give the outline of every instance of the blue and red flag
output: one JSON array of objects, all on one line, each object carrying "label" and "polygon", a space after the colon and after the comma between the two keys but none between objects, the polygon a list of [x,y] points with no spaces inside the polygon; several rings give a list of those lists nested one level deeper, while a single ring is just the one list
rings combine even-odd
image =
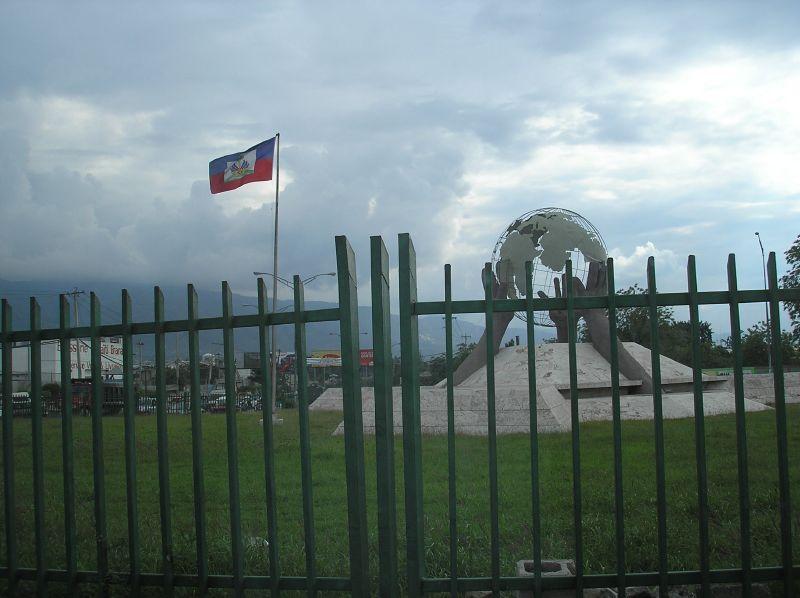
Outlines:
[{"label": "blue and red flag", "polygon": [[271,180],[273,171],[273,159],[276,139],[273,137],[254,146],[242,152],[225,156],[212,160],[209,164],[210,189],[212,194],[232,190],[250,182]]}]

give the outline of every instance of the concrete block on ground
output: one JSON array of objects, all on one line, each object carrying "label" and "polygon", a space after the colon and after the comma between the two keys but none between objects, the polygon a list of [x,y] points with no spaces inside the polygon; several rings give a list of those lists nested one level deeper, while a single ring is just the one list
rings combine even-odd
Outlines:
[{"label": "concrete block on ground", "polygon": [[[542,560],[542,578],[563,577],[573,577],[575,573],[575,565],[573,560]],[[534,560],[519,560],[516,565],[516,577],[534,577]],[[617,595],[609,589],[585,589],[583,593],[585,598],[612,598]],[[575,590],[566,589],[564,590],[546,590],[541,593],[544,598],[570,598],[575,596]],[[528,598],[533,596],[533,591],[525,590],[514,591],[515,598]]]},{"label": "concrete block on ground", "polygon": [[[743,594],[740,584],[711,584],[710,598],[740,598]],[[670,586],[667,592],[667,598],[694,598],[702,596],[701,587],[693,585],[679,585],[675,586]],[[627,587],[625,595],[626,598],[660,598],[658,587],[651,587],[639,586],[637,587]],[[751,595],[755,598],[767,598],[771,595],[768,586],[762,583],[756,583],[752,585],[752,591]]]}]

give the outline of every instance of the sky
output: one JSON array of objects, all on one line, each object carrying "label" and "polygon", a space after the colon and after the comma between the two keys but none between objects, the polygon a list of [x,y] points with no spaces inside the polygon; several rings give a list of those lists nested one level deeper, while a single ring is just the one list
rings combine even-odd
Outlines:
[{"label": "sky", "polygon": [[[580,213],[600,231],[616,264],[618,287],[644,282],[647,256],[655,257],[660,290],[685,290],[687,255],[696,254],[701,290],[726,289],[726,255],[737,254],[741,289],[764,285],[757,230],[784,270],[783,253],[800,232],[800,11],[798,3],[405,2],[378,7],[370,3],[133,3],[4,3],[0,8],[0,168],[0,277],[9,280],[94,280],[217,287],[224,278],[239,292],[255,292],[252,270],[271,270],[275,184],[257,183],[213,197],[208,188],[208,161],[281,133],[280,214],[280,274],[305,276],[335,270],[334,235],[346,234],[357,254],[361,304],[369,304],[369,236],[382,234],[396,269],[398,233],[409,232],[417,248],[419,296],[424,300],[443,296],[443,264],[452,263],[455,299],[480,297],[480,270],[506,226],[523,212],[554,205]],[[322,277],[306,290],[309,299],[336,300],[335,278]],[[702,314],[720,334],[727,329],[726,311],[707,307]],[[751,305],[743,313],[749,325],[764,312]]]}]

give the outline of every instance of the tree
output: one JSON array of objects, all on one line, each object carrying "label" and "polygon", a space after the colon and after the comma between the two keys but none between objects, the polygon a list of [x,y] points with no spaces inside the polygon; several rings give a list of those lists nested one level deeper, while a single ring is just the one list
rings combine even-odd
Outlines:
[{"label": "tree", "polygon": [[[677,321],[674,316],[674,308],[667,306],[657,307],[659,345],[661,354],[687,365],[692,364],[692,327],[690,321]],[[652,345],[649,307],[617,308],[617,327],[619,340],[625,342],[635,342],[648,348]],[[723,345],[714,344],[713,331],[709,322],[699,321],[699,336],[702,367],[726,367],[731,365],[731,352]],[[578,342],[591,342],[587,327],[580,321],[578,327]],[[619,295],[639,295],[647,292],[635,283],[634,285],[618,292]]]},{"label": "tree", "polygon": [[60,396],[61,389],[59,383],[54,382],[50,382],[42,385],[42,389],[43,393],[48,393],[52,397]]},{"label": "tree", "polygon": [[[649,311],[649,307],[632,307],[617,309],[617,327],[619,340],[638,343],[649,348],[651,344],[651,333]],[[665,339],[668,335],[671,327],[675,326],[674,312],[672,307],[661,306],[657,308],[659,337],[662,347],[662,353],[664,353]],[[617,293],[621,295],[631,295],[642,294],[647,292],[635,283],[634,285]]]},{"label": "tree", "polygon": [[[765,321],[761,321],[748,329],[742,336],[741,346],[743,361],[746,366],[768,366],[769,342],[769,332]],[[800,363],[800,345],[794,334],[784,331],[781,335],[781,353],[784,365],[795,365]]]},{"label": "tree", "polygon": [[[447,374],[446,363],[446,356],[442,353],[431,357],[426,361],[421,361],[421,365],[420,380],[422,385],[430,385],[435,384],[446,378]],[[468,344],[460,343],[453,354],[453,371],[455,372],[461,364],[468,356],[475,347],[475,343]]]},{"label": "tree", "polygon": [[[799,235],[785,253],[787,263],[789,270],[781,278],[781,283],[783,287],[796,288],[800,287],[800,235]],[[792,324],[792,333],[795,341],[800,343],[800,303],[794,302],[786,302],[785,306],[791,318]]]}]

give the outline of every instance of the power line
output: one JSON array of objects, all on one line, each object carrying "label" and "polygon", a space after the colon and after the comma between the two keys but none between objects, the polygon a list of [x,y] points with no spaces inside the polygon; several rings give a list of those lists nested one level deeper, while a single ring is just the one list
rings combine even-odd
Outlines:
[{"label": "power line", "polygon": [[101,311],[111,315],[113,319],[117,319],[121,321],[122,317],[121,318],[121,313],[113,308],[106,306],[101,303]]}]

